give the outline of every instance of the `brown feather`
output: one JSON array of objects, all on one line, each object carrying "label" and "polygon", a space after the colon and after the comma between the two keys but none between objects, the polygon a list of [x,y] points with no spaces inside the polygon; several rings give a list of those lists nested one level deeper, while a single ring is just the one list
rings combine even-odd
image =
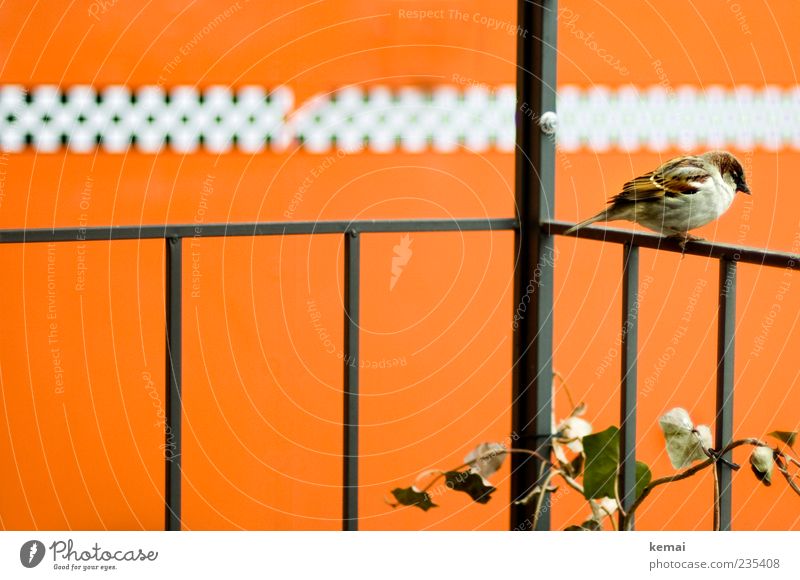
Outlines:
[{"label": "brown feather", "polygon": [[697,189],[692,183],[704,181],[710,177],[707,167],[708,162],[700,157],[689,156],[673,159],[668,161],[653,171],[642,175],[624,184],[622,191],[610,200],[613,204],[622,204],[661,199],[665,197],[674,197],[696,193]]}]

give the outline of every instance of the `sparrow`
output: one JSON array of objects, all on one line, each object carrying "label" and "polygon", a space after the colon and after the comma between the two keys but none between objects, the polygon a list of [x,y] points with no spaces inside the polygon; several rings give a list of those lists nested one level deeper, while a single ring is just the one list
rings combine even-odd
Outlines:
[{"label": "sparrow", "polygon": [[702,239],[689,235],[688,231],[705,225],[718,218],[729,209],[737,192],[750,194],[741,163],[731,153],[724,151],[711,151],[697,156],[683,156],[672,159],[650,172],[644,174],[624,184],[622,191],[609,200],[610,206],[567,230],[568,234],[595,222],[602,221],[628,220],[667,236],[679,239],[682,249],[688,241]]}]

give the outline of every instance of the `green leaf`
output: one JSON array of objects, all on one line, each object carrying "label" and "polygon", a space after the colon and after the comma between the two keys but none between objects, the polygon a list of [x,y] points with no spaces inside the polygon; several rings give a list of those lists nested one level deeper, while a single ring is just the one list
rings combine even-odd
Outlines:
[{"label": "green leaf", "polygon": [[[612,498],[616,496],[616,489],[620,458],[619,447],[619,429],[613,426],[602,432],[583,437],[584,450],[586,457],[584,471],[584,494],[587,499]],[[636,499],[640,496],[645,488],[652,481],[652,474],[647,464],[636,461]]]},{"label": "green leaf", "polygon": [[406,488],[396,488],[391,492],[399,503],[397,504],[389,504],[396,508],[398,504],[410,506],[415,506],[427,512],[431,507],[439,507],[431,501],[430,495],[426,492],[422,492],[412,487]]},{"label": "green leaf", "polygon": [[798,435],[798,432],[780,431],[774,431],[767,434],[785,443],[790,447],[793,447]]},{"label": "green leaf", "polygon": [[636,464],[636,498],[638,499],[652,479],[652,473],[647,464],[637,461]]},{"label": "green leaf", "polygon": [[750,462],[753,472],[759,480],[767,486],[771,486],[771,480],[774,463],[774,454],[771,448],[762,446],[758,446],[752,451],[750,458]]},{"label": "green leaf", "polygon": [[456,491],[461,491],[466,493],[475,501],[482,504],[487,503],[491,498],[491,494],[497,489],[493,487],[485,484],[483,478],[477,473],[470,471],[459,472],[455,471],[450,471],[445,473],[445,479],[447,487]]},{"label": "green leaf", "polygon": [[593,499],[605,497],[616,497],[615,493],[619,459],[619,431],[617,427],[612,426],[604,431],[583,437],[583,444],[586,461],[584,469],[584,496],[588,499]]}]

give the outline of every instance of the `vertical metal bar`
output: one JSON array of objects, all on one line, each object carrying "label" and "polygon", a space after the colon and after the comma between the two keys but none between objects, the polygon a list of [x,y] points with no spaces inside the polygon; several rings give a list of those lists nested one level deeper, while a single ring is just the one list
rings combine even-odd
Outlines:
[{"label": "vertical metal bar", "polygon": [[357,231],[351,230],[345,234],[344,269],[344,305],[345,309],[344,332],[344,409],[343,417],[344,429],[343,463],[343,530],[358,530],[358,471],[359,353],[359,311],[360,277],[360,237]]},{"label": "vertical metal bar", "polygon": [[[557,0],[518,0],[517,78],[517,145],[515,162],[517,215],[520,223],[516,236],[515,294],[512,427],[517,446],[538,450],[547,457],[550,450],[552,395],[552,330],[554,240],[540,224],[553,217],[555,158],[554,140],[539,129],[538,122],[544,112],[555,112]],[[514,454],[512,458],[511,494],[513,500],[526,496],[547,468],[539,460]],[[523,505],[512,505],[510,529],[531,529],[536,521],[536,529],[547,530],[550,526],[549,502],[544,500],[542,513],[534,514],[536,501]]]},{"label": "vertical metal bar", "polygon": [[[623,509],[627,512],[635,500],[636,476],[636,461],[635,452],[636,430],[637,389],[638,325],[639,302],[638,297],[639,263],[639,247],[626,243],[623,247],[623,282],[621,344],[621,399],[620,456],[621,460],[619,481],[620,499]],[[620,512],[620,523],[623,517]]]},{"label": "vertical metal bar", "polygon": [[[734,350],[736,286],[736,262],[725,259],[720,260],[719,277],[718,342],[715,435],[716,445],[721,449],[732,441],[733,431]],[[731,530],[732,499],[731,495],[732,469],[722,462],[717,462],[716,466],[720,492],[719,503],[719,530]],[[723,457],[730,461],[731,457],[730,452]]]},{"label": "vertical metal bar", "polygon": [[165,517],[165,530],[181,530],[181,425],[182,415],[181,392],[182,368],[182,316],[182,238],[168,237],[166,241],[166,380],[167,389],[166,395],[165,456],[165,492],[166,496]]}]

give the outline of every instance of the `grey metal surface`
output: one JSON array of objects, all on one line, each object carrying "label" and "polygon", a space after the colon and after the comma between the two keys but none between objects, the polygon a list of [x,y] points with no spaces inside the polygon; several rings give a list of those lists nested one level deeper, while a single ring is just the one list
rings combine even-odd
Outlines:
[{"label": "grey metal surface", "polygon": [[359,323],[360,307],[360,235],[358,231],[352,230],[345,234],[344,277],[345,281],[344,290],[344,401],[343,424],[344,435],[343,458],[343,530],[358,530],[358,467],[359,449],[358,445],[359,433]]},{"label": "grey metal surface", "polygon": [[181,439],[182,411],[181,389],[182,385],[182,240],[178,238],[166,238],[166,371],[167,377],[165,443],[165,486],[166,504],[165,508],[166,530],[181,530],[181,461],[182,443]]},{"label": "grey metal surface", "polygon": [[[519,228],[516,235],[516,246],[514,308],[521,313],[521,304],[526,304],[524,315],[514,323],[512,431],[518,446],[530,449],[538,449],[543,456],[549,456],[551,431],[552,385],[552,364],[554,239],[542,224],[553,218],[555,174],[555,142],[552,135],[545,134],[538,125],[543,114],[556,111],[556,58],[557,4],[555,0],[532,2],[521,0],[518,4],[518,25],[521,32],[517,40],[517,145],[515,163],[515,188]],[[534,458],[514,454],[511,458],[511,501],[525,496],[547,472],[547,465]],[[525,505],[511,504],[510,529],[524,530],[531,529],[546,530],[550,528],[549,502],[544,500],[541,514],[534,513],[536,501]]]},{"label": "grey metal surface", "polygon": [[[737,266],[735,262],[724,259],[719,263],[719,289],[717,379],[715,430],[715,445],[721,449],[731,442],[733,433],[734,352],[736,287]],[[731,530],[732,502],[732,468],[719,461],[716,465],[720,492],[719,503],[719,530]],[[731,455],[729,451],[723,458],[731,461]]]},{"label": "grey metal surface", "polygon": [[[620,500],[623,508],[626,512],[635,501],[636,473],[636,453],[637,382],[638,332],[639,303],[638,298],[639,263],[639,248],[626,243],[623,247],[622,321],[620,349],[621,353],[620,424],[620,478],[619,482]],[[620,512],[620,522],[623,516]]]},{"label": "grey metal surface", "polygon": [[203,225],[187,224],[95,227],[82,228],[74,227],[34,229],[0,229],[0,243],[19,243],[120,240],[127,239],[155,239],[171,237],[216,237],[280,235],[327,234],[341,234],[353,229],[369,233],[393,232],[514,230],[517,226],[516,220],[509,218],[457,218],[451,219],[387,220],[336,221],[213,223]]}]

